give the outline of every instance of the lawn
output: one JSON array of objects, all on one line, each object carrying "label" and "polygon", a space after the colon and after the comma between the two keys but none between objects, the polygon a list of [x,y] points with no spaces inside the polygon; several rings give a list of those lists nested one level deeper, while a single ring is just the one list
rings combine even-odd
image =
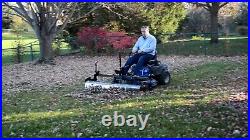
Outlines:
[{"label": "lawn", "polygon": [[[230,61],[221,61],[204,64],[191,68],[184,69],[178,72],[172,73],[172,82],[169,87],[161,86],[153,91],[143,92],[139,92],[129,98],[123,99],[115,99],[107,98],[107,100],[101,100],[97,98],[85,98],[66,96],[70,93],[83,91],[83,81],[73,85],[54,88],[47,88],[35,89],[28,91],[21,91],[18,93],[7,92],[2,95],[2,104],[3,108],[2,117],[2,131],[3,137],[248,137],[247,118],[247,107],[242,109],[248,100],[230,100],[234,92],[247,86],[247,81],[238,78],[247,77],[247,59],[242,62]],[[103,115],[110,115],[112,118],[115,110],[124,115],[150,114],[146,128],[143,130],[139,130],[139,126],[135,127],[124,126],[120,127],[112,126],[108,127],[101,125],[101,119]],[[94,97],[101,97],[108,96],[101,93],[92,93]],[[241,108],[235,108],[234,102]],[[240,81],[234,81],[235,79]]]},{"label": "lawn", "polygon": [[246,37],[225,37],[219,39],[219,43],[214,45],[209,43],[209,39],[201,40],[197,40],[179,41],[175,41],[166,43],[158,46],[158,53],[160,54],[171,55],[175,54],[176,55],[203,55],[222,56],[228,56],[247,55],[248,53],[248,38]]},{"label": "lawn", "polygon": [[20,34],[22,35],[17,35],[16,33],[12,32],[2,32],[2,40],[16,40],[17,38],[22,39],[37,39],[34,33],[30,32],[24,32]]},{"label": "lawn", "polygon": [[[34,59],[38,58],[40,54],[39,43],[34,34],[28,33],[23,33],[21,37],[18,38],[15,33],[2,33],[2,64],[12,64],[17,61],[17,49],[16,49],[19,43],[23,48],[21,49],[22,51],[21,56],[22,62],[32,61],[31,60],[31,46],[32,48],[33,54]],[[69,49],[68,43],[62,42],[61,46],[60,47],[60,54],[64,54],[70,52],[70,47]],[[55,42],[53,45],[54,50],[58,45]]]},{"label": "lawn", "polygon": [[39,49],[38,40],[36,39],[28,39],[18,40],[14,39],[11,39],[7,40],[2,40],[2,49],[15,48],[16,48],[19,43],[22,45],[27,46],[30,44],[35,44],[34,47],[34,49],[39,50],[38,47]]}]

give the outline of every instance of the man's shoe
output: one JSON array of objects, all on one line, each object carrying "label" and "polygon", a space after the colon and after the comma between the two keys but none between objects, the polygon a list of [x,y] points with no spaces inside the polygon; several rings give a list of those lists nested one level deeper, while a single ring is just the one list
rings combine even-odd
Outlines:
[{"label": "man's shoe", "polygon": [[116,75],[117,74],[121,74],[121,71],[119,70],[115,70]]},{"label": "man's shoe", "polygon": [[131,72],[128,72],[127,74],[128,76],[132,76],[135,75]]}]

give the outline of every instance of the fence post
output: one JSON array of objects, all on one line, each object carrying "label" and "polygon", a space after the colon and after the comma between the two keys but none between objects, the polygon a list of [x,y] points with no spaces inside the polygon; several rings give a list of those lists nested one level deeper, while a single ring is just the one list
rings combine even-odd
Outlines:
[{"label": "fence post", "polygon": [[203,35],[203,44],[205,56],[207,55],[207,51],[206,38],[206,33],[202,33]]},{"label": "fence post", "polygon": [[16,47],[17,51],[17,63],[21,63],[21,49],[20,51],[21,47],[18,43],[17,49]]},{"label": "fence post", "polygon": [[31,61],[35,60],[34,59],[33,52],[33,47],[31,43],[30,49]]}]

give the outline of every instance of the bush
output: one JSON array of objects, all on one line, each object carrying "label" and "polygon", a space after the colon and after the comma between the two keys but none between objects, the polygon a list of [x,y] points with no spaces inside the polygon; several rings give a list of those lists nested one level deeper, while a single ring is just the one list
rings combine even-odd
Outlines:
[{"label": "bush", "polygon": [[192,36],[192,40],[204,40],[204,37],[200,36]]},{"label": "bush", "polygon": [[103,48],[108,43],[106,39],[106,35],[107,31],[102,28],[94,27],[83,27],[81,31],[77,33],[78,38],[79,42],[80,43],[87,47],[88,48],[92,48],[94,47],[99,48]]},{"label": "bush", "polygon": [[86,49],[87,52],[96,53],[102,53],[104,52],[109,53],[115,49],[123,49],[131,47],[135,42],[137,38],[128,36],[125,32],[110,32],[103,28],[93,27],[84,27],[80,30],[81,31],[77,33],[79,45],[83,45]]},{"label": "bush", "polygon": [[127,35],[125,34],[127,33],[121,32],[108,32],[107,35],[108,42],[113,48],[118,49],[122,49],[129,48],[135,43],[136,39],[135,37],[131,37]]},{"label": "bush", "polygon": [[210,23],[210,18],[209,14],[205,9],[201,8],[196,8],[198,9],[193,9],[189,11],[187,15],[183,21],[182,25],[179,28],[179,32],[190,32],[199,33],[206,32],[210,32],[210,24],[207,23]]},{"label": "bush", "polygon": [[241,35],[248,35],[248,27],[246,26],[238,26],[236,30],[237,30],[237,32]]},{"label": "bush", "polygon": [[235,19],[236,24],[239,25],[244,26],[248,26],[248,3],[246,2],[247,3],[242,3],[240,7],[240,11]]},{"label": "bush", "polygon": [[146,3],[142,10],[142,17],[144,17],[148,23],[149,24],[145,24],[150,26],[150,32],[161,42],[167,42],[170,36],[165,34],[172,33],[174,33],[177,29],[179,25],[180,22],[184,19],[186,15],[186,11],[183,3]]},{"label": "bush", "polygon": [[27,23],[21,18],[15,15],[13,17],[13,22],[11,26],[11,30],[12,28],[14,32],[20,34],[24,33],[26,30],[27,32],[29,27],[30,29],[30,25],[27,24],[29,23]]},{"label": "bush", "polygon": [[78,41],[76,36],[72,36],[68,35],[70,36],[65,37],[65,40],[69,45],[72,50],[80,49],[80,46],[78,45]]}]

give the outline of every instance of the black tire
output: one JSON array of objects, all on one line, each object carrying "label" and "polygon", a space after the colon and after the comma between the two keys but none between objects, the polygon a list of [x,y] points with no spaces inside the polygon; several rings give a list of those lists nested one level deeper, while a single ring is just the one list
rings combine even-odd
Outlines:
[{"label": "black tire", "polygon": [[156,76],[156,79],[160,85],[168,85],[170,83],[171,77],[169,72],[167,71],[163,71],[160,75]]}]

